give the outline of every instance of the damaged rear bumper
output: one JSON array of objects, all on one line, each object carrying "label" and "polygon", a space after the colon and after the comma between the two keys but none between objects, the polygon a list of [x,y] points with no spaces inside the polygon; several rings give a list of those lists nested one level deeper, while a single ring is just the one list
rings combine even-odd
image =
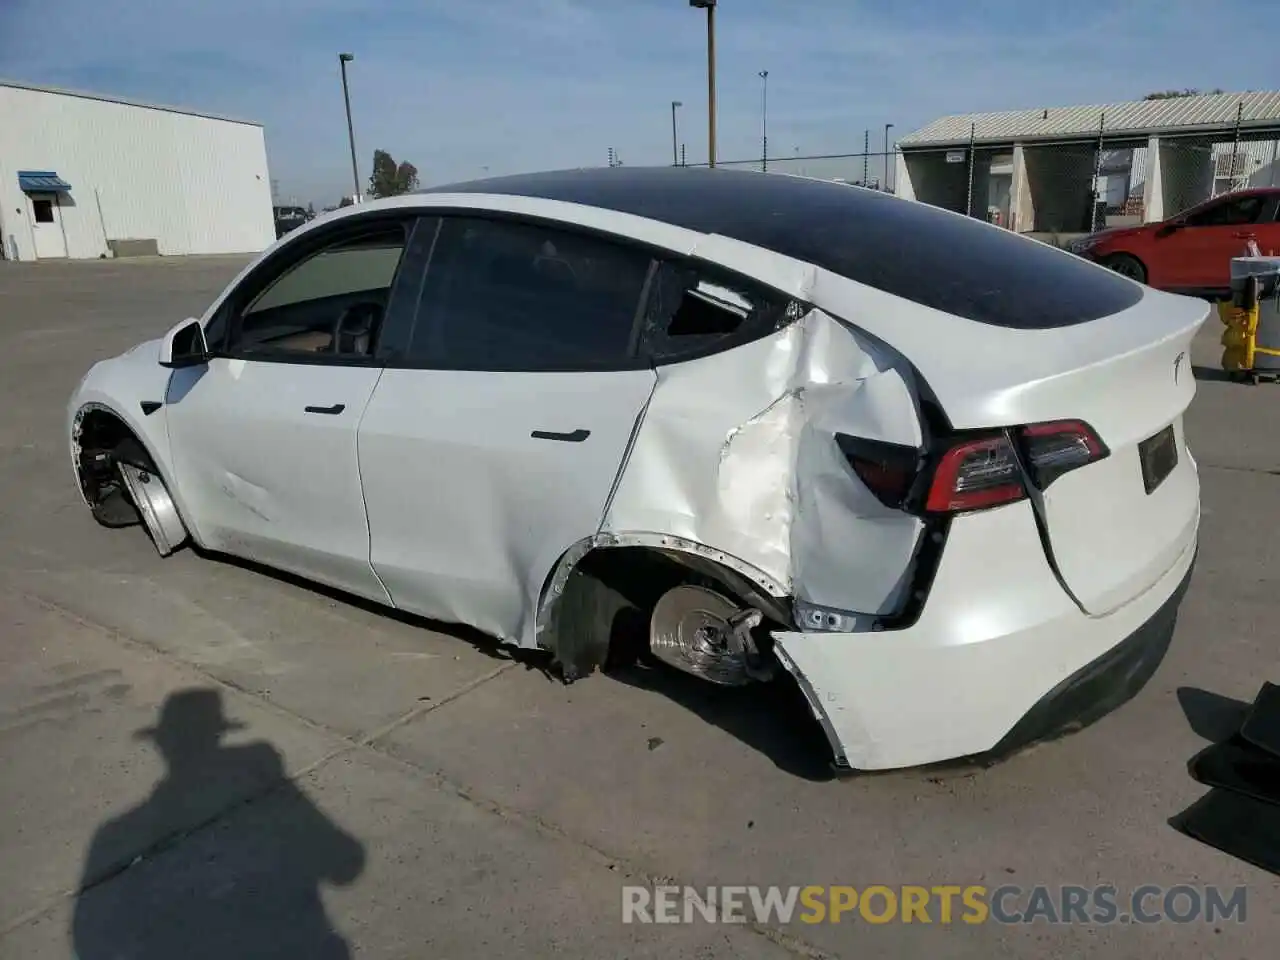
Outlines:
[{"label": "damaged rear bumper", "polygon": [[[776,656],[797,681],[830,739],[838,768],[875,770],[917,766],[965,757],[994,756],[1090,723],[1132,697],[1151,677],[1167,649],[1178,607],[1194,564],[1196,537],[1192,535],[1176,561],[1149,590],[1104,617],[1088,617],[1069,599],[1046,562],[1028,504],[1020,502],[971,518],[959,517],[952,527],[928,602],[916,625],[903,630],[860,633],[774,633]],[[998,542],[1000,550],[983,549]]]}]

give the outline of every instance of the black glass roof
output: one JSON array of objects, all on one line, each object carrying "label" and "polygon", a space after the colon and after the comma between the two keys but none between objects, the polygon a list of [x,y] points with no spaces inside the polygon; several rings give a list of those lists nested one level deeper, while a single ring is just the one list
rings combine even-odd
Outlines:
[{"label": "black glass roof", "polygon": [[921,203],[902,200],[885,193],[834,182],[741,170],[676,167],[644,168],[614,167],[527,174],[443,186],[424,191],[503,194],[565,201],[646,217],[701,232],[719,234],[807,262],[882,291],[977,322],[1023,329],[1053,328],[1086,322],[1127,309],[1142,298],[1142,287],[1076,257],[998,228]]}]

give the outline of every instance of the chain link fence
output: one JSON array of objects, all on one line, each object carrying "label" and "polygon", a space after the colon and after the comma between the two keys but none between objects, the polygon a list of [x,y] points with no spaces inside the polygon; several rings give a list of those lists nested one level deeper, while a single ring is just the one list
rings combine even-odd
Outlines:
[{"label": "chain link fence", "polygon": [[[852,184],[892,192],[894,176],[896,172],[896,152],[870,151],[855,153],[816,155],[801,155],[797,149],[790,155],[725,160],[717,159],[716,166],[745,168],[774,173],[789,174]],[[707,162],[682,164],[691,167],[707,167]]]},{"label": "chain link fence", "polygon": [[[761,156],[744,159],[717,159],[716,167],[745,168],[774,173],[789,174],[852,184],[892,192],[897,160],[897,151],[866,151],[855,153],[804,155],[796,148],[790,154]],[[608,152],[608,167],[625,165],[611,148]],[[682,162],[676,166],[707,167],[707,162]]]},{"label": "chain link fence", "polygon": [[1217,196],[1252,187],[1280,186],[1280,166],[1277,162],[1280,129],[1234,129],[1214,135],[1159,135],[1153,156],[1148,136],[1108,127],[1106,114],[1098,114],[1095,136],[990,146],[995,134],[972,125],[967,146],[907,151],[904,159],[909,181],[909,196],[1055,242],[1109,227],[1132,225],[1168,219]]}]

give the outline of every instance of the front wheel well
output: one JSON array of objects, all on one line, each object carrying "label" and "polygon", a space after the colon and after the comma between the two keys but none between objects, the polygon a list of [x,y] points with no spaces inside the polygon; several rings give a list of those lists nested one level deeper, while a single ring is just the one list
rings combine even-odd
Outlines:
[{"label": "front wheel well", "polygon": [[115,412],[99,407],[83,410],[76,418],[72,437],[76,470],[81,492],[96,519],[106,527],[130,526],[139,522],[140,518],[136,508],[121,484],[116,468],[117,463],[123,462],[154,471],[155,462],[132,429]]}]

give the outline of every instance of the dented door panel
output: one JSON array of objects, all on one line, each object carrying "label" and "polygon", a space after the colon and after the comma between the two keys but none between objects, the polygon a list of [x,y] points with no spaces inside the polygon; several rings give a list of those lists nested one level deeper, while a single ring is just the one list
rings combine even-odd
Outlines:
[{"label": "dented door panel", "polygon": [[[369,539],[357,460],[357,425],[382,371],[368,367],[345,367],[214,358],[206,366],[174,370],[166,403],[174,472],[204,546],[286,570],[382,603],[389,600],[369,563]],[[327,412],[307,412],[310,406]]]}]

